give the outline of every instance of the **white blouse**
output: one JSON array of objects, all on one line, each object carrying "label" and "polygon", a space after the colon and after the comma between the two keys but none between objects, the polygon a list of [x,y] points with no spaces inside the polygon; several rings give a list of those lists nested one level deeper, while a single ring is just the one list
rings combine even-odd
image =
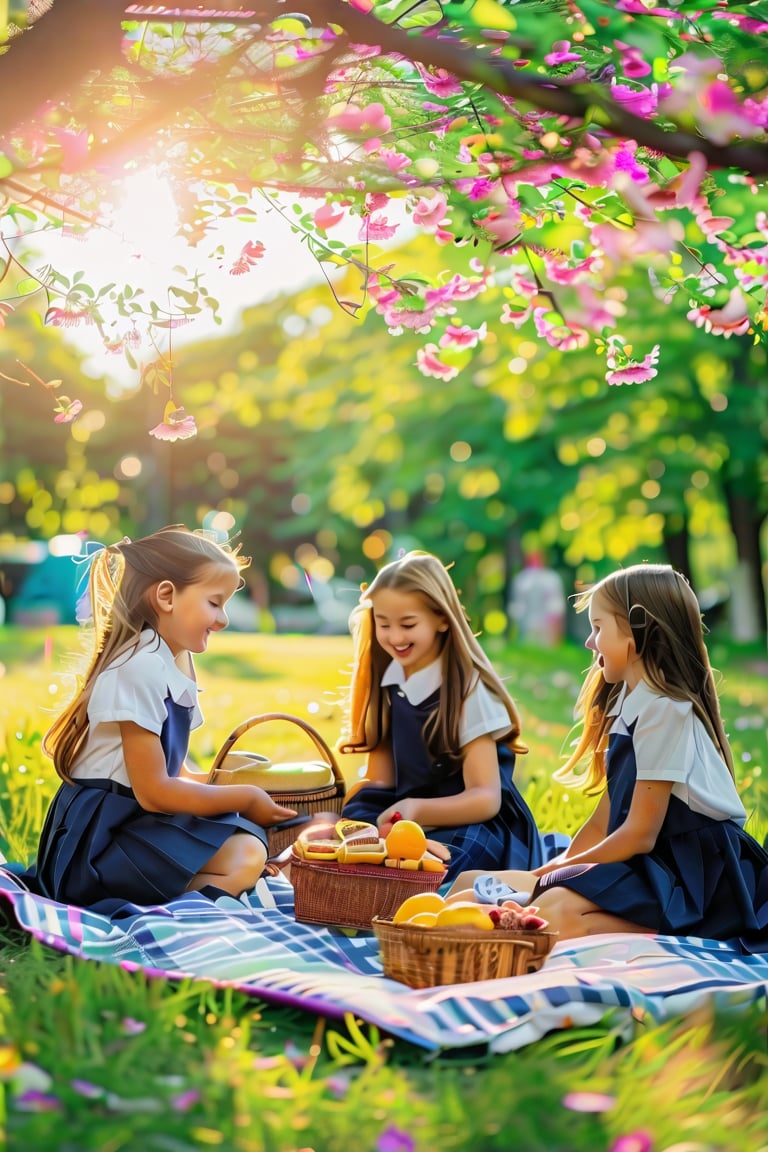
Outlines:
[{"label": "white blouse", "polygon": [[165,701],[169,697],[178,704],[193,708],[191,729],[199,727],[204,722],[198,703],[198,686],[196,680],[180,671],[166,643],[149,628],[141,633],[138,649],[120,655],[97,676],[88,705],[89,730],[86,745],[76,759],[72,772],[73,779],[109,778],[123,785],[131,786],[125,767],[119,722],[131,721],[159,736],[167,717]]},{"label": "white blouse", "polygon": [[[508,713],[500,699],[477,677],[476,681],[464,703],[460,724],[460,746],[464,747],[478,737],[488,734],[496,741],[510,733],[512,727]],[[406,679],[402,665],[393,660],[383,674],[381,683],[382,687],[395,686],[413,705],[417,705],[434,693],[442,683],[441,661],[439,659],[426,667],[413,673]]]},{"label": "white blouse", "polygon": [[628,734],[630,726],[636,721],[632,739],[635,754],[637,779],[673,781],[672,792],[694,811],[718,820],[731,819],[742,826],[746,821],[746,811],[738,794],[734,780],[700,718],[694,713],[692,704],[657,694],[647,682],[642,681],[632,690],[623,689],[609,714],[616,716],[609,732]]}]

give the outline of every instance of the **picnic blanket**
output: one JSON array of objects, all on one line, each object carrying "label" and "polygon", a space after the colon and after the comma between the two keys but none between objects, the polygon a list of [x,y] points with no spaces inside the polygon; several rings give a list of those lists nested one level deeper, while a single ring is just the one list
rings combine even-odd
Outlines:
[{"label": "picnic blanket", "polygon": [[165,906],[147,907],[113,919],[27,893],[11,872],[0,867],[0,895],[20,926],[45,944],[75,956],[118,965],[169,980],[193,978],[235,988],[265,1000],[338,1020],[348,1012],[390,1034],[432,1051],[478,1047],[495,1054],[518,1049],[555,1030],[595,1023],[610,1012],[612,1025],[623,1021],[629,1033],[638,1019],[658,1021],[691,1013],[709,1002],[720,1008],[739,1009],[768,995],[768,956],[743,956],[722,942],[665,936],[614,934],[558,943],[540,971],[524,976],[415,991],[383,976],[376,937],[369,933],[352,933],[295,922],[292,887],[282,876],[270,880],[260,899],[254,895],[247,902],[224,896],[215,902],[191,892]]}]

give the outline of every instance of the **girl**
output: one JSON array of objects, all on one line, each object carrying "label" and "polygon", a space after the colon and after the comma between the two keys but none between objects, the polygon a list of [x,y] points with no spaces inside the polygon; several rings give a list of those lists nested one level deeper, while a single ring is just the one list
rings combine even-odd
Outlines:
[{"label": "girl", "polygon": [[[584,723],[577,746],[555,778],[596,791],[607,785],[593,813],[561,857],[528,874],[506,873],[497,878],[464,876],[455,885],[460,891],[473,881],[479,899],[497,899],[509,894],[505,882],[532,893],[542,915],[566,938],[613,931],[679,934],[726,940],[738,938],[749,951],[768,947],[768,854],[743,828],[747,816],[734,784],[732,755],[723,726],[697,600],[684,577],[669,566],[644,564],[611,574],[577,600],[577,610],[589,609],[591,632],[586,644],[595,656],[576,705]],[[576,772],[587,757],[586,774]]]},{"label": "girl", "polygon": [[165,902],[188,890],[221,890],[235,896],[257,883],[267,858],[265,826],[296,814],[274,803],[267,793],[252,785],[217,787],[184,777],[190,730],[202,724],[192,653],[206,651],[210,635],[227,627],[226,603],[243,582],[240,573],[249,560],[182,526],[173,526],[132,542],[127,539],[96,552],[88,578],[96,641],[90,664],[78,693],[47,732],[43,746],[63,781],[48,811],[30,884],[44,895],[61,902],[112,912],[125,902],[144,905]]},{"label": "girl", "polygon": [[350,620],[356,649],[350,692],[348,739],[340,745],[343,752],[368,752],[367,777],[349,793],[343,815],[377,824],[385,837],[397,816],[413,820],[430,830],[432,841],[450,847],[449,880],[468,867],[490,867],[503,861],[510,867],[534,868],[543,858],[539,835],[531,813],[512,782],[516,754],[527,750],[520,738],[520,722],[516,707],[475,637],[448,572],[435,556],[415,550],[382,568],[364,593]]}]

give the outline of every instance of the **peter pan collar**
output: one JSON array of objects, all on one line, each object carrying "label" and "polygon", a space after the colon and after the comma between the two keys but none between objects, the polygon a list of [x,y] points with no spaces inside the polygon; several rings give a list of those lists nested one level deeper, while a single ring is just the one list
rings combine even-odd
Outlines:
[{"label": "peter pan collar", "polygon": [[167,676],[167,685],[170,697],[175,703],[187,707],[193,706],[197,703],[199,691],[198,685],[195,679],[183,673],[176,663],[174,656],[166,642],[153,630],[148,628],[141,631],[137,652],[147,648],[151,651],[155,652],[162,662]]},{"label": "peter pan collar", "polygon": [[632,724],[638,717],[644,706],[658,695],[646,681],[640,680],[633,690],[629,690],[625,683],[618,696],[607,712],[608,717],[621,715],[623,721],[628,725]]},{"label": "peter pan collar", "polygon": [[441,659],[439,658],[426,667],[415,672],[406,680],[404,668],[394,659],[382,675],[381,687],[396,686],[412,705],[418,705],[438,690],[442,682],[442,670]]}]

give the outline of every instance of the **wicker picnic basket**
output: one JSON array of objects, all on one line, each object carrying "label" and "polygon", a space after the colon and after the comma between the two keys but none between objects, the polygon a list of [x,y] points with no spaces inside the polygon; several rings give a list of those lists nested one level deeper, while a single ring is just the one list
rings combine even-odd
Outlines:
[{"label": "wicker picnic basket", "polygon": [[[219,749],[206,782],[218,784],[253,783],[266,789],[277,803],[296,809],[299,813],[312,815],[322,812],[341,812],[346,791],[345,781],[333,752],[318,731],[301,718],[287,713],[276,712],[255,715],[245,720],[232,731]],[[293,764],[272,764],[268,758],[255,753],[244,753],[240,764],[233,768],[226,766],[236,758],[232,753],[233,746],[248,732],[257,726],[278,721],[296,725],[307,735],[321,755],[321,759]],[[298,830],[296,826],[282,827],[278,825],[267,829],[269,854],[275,856],[295,841]],[[308,785],[302,781],[302,775],[312,782]]]},{"label": "wicker picnic basket", "polygon": [[463,926],[440,928],[406,924],[394,924],[390,920],[376,918],[372,924],[381,951],[384,975],[415,988],[471,982],[521,975],[535,971],[541,967],[557,939],[559,933],[540,930],[486,930]]},{"label": "wicker picnic basket", "polygon": [[375,916],[391,917],[404,900],[414,894],[436,890],[445,879],[445,871],[437,872],[389,868],[382,864],[341,864],[331,861],[307,861],[293,852],[290,868],[290,876],[294,889],[296,921],[370,930]]}]

